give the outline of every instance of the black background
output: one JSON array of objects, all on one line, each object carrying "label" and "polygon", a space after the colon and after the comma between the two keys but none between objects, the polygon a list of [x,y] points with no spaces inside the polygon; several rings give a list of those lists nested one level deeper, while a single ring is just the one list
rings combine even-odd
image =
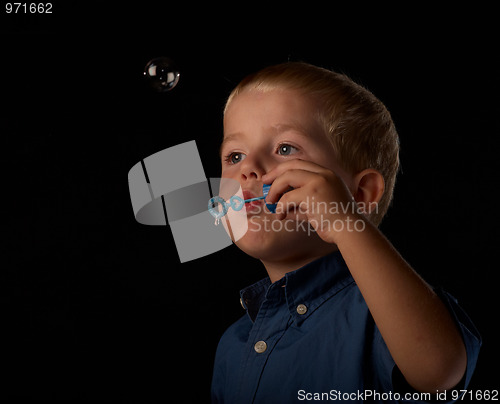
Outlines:
[{"label": "black background", "polygon": [[[400,135],[402,170],[397,181],[394,204],[380,228],[428,283],[442,286],[457,298],[483,335],[483,347],[470,389],[498,389],[498,306],[497,296],[498,204],[499,88],[498,31],[490,9],[367,9],[360,5],[349,10],[311,3],[292,9],[290,5],[271,10],[268,4],[250,3],[226,8],[216,4],[188,5],[136,3],[116,8],[74,3],[54,4],[52,16],[7,15],[2,8],[1,93],[1,126],[4,268],[6,292],[2,365],[7,373],[1,395],[10,400],[135,400],[139,402],[208,402],[213,360],[217,343],[223,331],[242,314],[238,291],[266,275],[262,266],[233,247],[191,262],[180,264],[169,227],[142,226],[135,221],[128,191],[127,172],[135,163],[155,152],[192,139],[197,142],[207,177],[219,177],[218,149],[222,135],[222,108],[229,91],[246,75],[270,64],[298,59],[345,73],[374,92],[389,107]],[[176,61],[182,74],[176,89],[164,94],[154,93],[144,84],[142,72],[148,60],[165,55]]]}]

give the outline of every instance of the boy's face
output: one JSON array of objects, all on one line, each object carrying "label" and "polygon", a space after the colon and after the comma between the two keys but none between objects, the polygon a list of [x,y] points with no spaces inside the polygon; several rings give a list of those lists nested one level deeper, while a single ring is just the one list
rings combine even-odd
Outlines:
[{"label": "boy's face", "polygon": [[[224,119],[224,138],[221,148],[222,172],[221,177],[234,179],[240,183],[245,199],[263,196],[261,177],[280,164],[291,159],[300,159],[313,162],[337,173],[351,190],[352,176],[341,169],[335,158],[335,153],[318,119],[318,108],[315,100],[290,90],[274,90],[266,93],[258,91],[245,91],[234,98],[228,107]],[[248,254],[264,261],[284,261],[322,254],[332,248],[321,240],[309,227],[307,223],[287,221],[279,221],[264,206],[263,200],[246,204],[248,230],[243,237],[236,242],[239,248]]]}]

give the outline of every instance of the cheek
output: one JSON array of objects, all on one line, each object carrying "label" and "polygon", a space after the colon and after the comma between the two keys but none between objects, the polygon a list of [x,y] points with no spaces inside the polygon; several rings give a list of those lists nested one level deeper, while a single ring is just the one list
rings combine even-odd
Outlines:
[{"label": "cheek", "polygon": [[347,187],[351,192],[355,189],[356,186],[355,181],[355,177],[352,173],[337,165],[335,169],[335,173],[341,178]]},{"label": "cheek", "polygon": [[222,161],[221,164],[221,173],[223,174],[227,174],[229,175],[233,170],[234,172],[234,166],[229,166],[225,163],[227,162]]},{"label": "cheek", "polygon": [[331,156],[335,153],[332,151],[328,156],[322,155],[320,159],[315,161],[320,161],[319,165],[321,165],[326,168],[334,172],[338,176],[339,176],[351,192],[352,192],[355,187],[355,178],[354,174],[349,171],[345,169],[337,162],[332,160]]},{"label": "cheek", "polygon": [[238,181],[241,179],[242,165],[245,162],[240,162],[236,164],[229,165],[225,162],[223,162],[221,170],[221,177],[227,178],[231,178]]}]

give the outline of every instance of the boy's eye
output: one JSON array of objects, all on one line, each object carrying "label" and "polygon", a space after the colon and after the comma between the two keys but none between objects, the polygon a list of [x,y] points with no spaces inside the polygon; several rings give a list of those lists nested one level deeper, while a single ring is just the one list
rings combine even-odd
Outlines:
[{"label": "boy's eye", "polygon": [[230,153],[225,159],[229,164],[236,164],[242,161],[246,156],[245,154],[236,152],[232,152],[234,153]]},{"label": "boy's eye", "polygon": [[283,155],[285,156],[293,154],[297,152],[298,150],[297,148],[288,144],[283,144],[278,147],[278,151],[277,151],[279,155]]}]

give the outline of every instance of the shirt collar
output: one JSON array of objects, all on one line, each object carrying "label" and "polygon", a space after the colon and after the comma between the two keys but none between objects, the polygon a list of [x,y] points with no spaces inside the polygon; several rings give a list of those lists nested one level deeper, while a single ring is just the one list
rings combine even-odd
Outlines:
[{"label": "shirt collar", "polygon": [[263,301],[271,295],[276,295],[271,291],[283,287],[287,306],[293,319],[300,323],[307,318],[325,301],[348,285],[354,282],[340,252],[336,251],[318,259],[294,271],[288,273],[272,285],[268,277],[244,289],[240,293],[242,305],[245,309],[253,322]]}]

